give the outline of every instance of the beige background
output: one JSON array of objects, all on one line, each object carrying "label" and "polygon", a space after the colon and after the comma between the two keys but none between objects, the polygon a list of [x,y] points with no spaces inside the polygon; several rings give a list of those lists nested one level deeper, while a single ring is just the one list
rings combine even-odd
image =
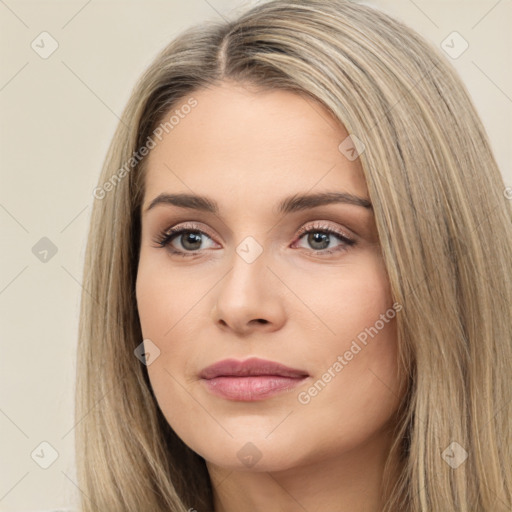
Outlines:
[{"label": "beige background", "polygon": [[[2,324],[0,419],[0,511],[38,511],[71,507],[78,492],[73,465],[73,397],[75,351],[82,263],[94,188],[109,141],[133,85],[155,54],[181,30],[208,17],[232,17],[241,6],[255,2],[229,0],[109,1],[24,1],[0,1],[1,67],[0,71],[1,155],[0,219],[3,245],[0,281],[0,308]],[[507,185],[512,186],[511,150],[512,74],[510,65],[512,4],[509,0],[447,1],[378,0],[363,2],[377,6],[401,19],[439,46],[450,33],[457,30],[470,46],[458,59],[450,59],[462,76],[484,121]],[[32,40],[42,48],[40,32],[47,31],[58,43],[58,49],[45,60],[31,48]],[[42,263],[31,249],[43,237],[50,239],[58,251]],[[36,464],[50,461],[51,449],[39,444],[46,440],[60,455],[47,470]],[[46,51],[50,48],[50,39],[45,39]]]}]

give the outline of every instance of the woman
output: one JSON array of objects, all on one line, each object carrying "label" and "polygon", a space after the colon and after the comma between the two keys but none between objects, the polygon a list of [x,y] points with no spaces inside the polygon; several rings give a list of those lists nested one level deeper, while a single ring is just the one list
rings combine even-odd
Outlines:
[{"label": "woman", "polygon": [[313,0],[297,2],[276,0],[250,10],[234,22],[204,24],[186,31],[162,51],[135,87],[113,141],[97,188],[85,265],[79,345],[77,391],[77,454],[83,511],[264,511],[281,510],[391,511],[508,511],[512,508],[511,431],[512,284],[510,278],[512,228],[510,204],[484,130],[464,86],[442,56],[409,28],[374,9],[341,1]]}]

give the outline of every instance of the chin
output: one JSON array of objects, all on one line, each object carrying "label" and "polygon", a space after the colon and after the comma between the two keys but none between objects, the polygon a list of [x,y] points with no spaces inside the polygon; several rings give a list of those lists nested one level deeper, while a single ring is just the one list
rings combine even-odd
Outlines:
[{"label": "chin", "polygon": [[[233,439],[226,434],[223,439],[213,439],[206,434],[203,439],[209,439],[209,444],[197,444],[191,443],[187,445],[202,457],[210,464],[233,471],[247,471],[258,472],[269,471],[274,472],[287,470],[302,463],[306,463],[308,458],[306,453],[297,453],[297,440],[290,436],[286,436],[287,442],[280,439],[265,439],[262,431],[256,432],[252,431],[237,436],[233,431]],[[303,451],[305,447],[300,443]]]},{"label": "chin", "polygon": [[242,450],[246,450],[240,456],[228,457],[224,454],[207,454],[203,457],[207,463],[227,470],[240,472],[277,472],[287,470],[299,464],[298,460],[291,459],[289,450],[283,453],[277,453],[273,450],[259,450],[259,455],[252,446],[242,446]]}]

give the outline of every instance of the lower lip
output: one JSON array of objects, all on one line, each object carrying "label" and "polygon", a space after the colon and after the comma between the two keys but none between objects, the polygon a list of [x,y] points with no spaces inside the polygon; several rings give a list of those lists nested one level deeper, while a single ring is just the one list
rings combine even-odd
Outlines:
[{"label": "lower lip", "polygon": [[245,401],[256,401],[265,399],[282,392],[292,389],[304,381],[308,377],[299,377],[295,378],[279,376],[249,376],[243,377],[227,376],[223,376],[210,379],[203,379],[203,381],[211,393],[224,398],[232,400]]}]

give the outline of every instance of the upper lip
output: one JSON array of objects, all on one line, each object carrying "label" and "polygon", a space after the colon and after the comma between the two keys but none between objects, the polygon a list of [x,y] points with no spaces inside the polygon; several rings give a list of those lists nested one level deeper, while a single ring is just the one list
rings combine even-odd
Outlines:
[{"label": "upper lip", "polygon": [[273,361],[253,357],[243,361],[232,359],[226,359],[215,363],[203,369],[200,373],[200,377],[204,379],[211,379],[222,376],[279,376],[296,378],[305,377],[309,375],[306,371],[289,367]]}]

